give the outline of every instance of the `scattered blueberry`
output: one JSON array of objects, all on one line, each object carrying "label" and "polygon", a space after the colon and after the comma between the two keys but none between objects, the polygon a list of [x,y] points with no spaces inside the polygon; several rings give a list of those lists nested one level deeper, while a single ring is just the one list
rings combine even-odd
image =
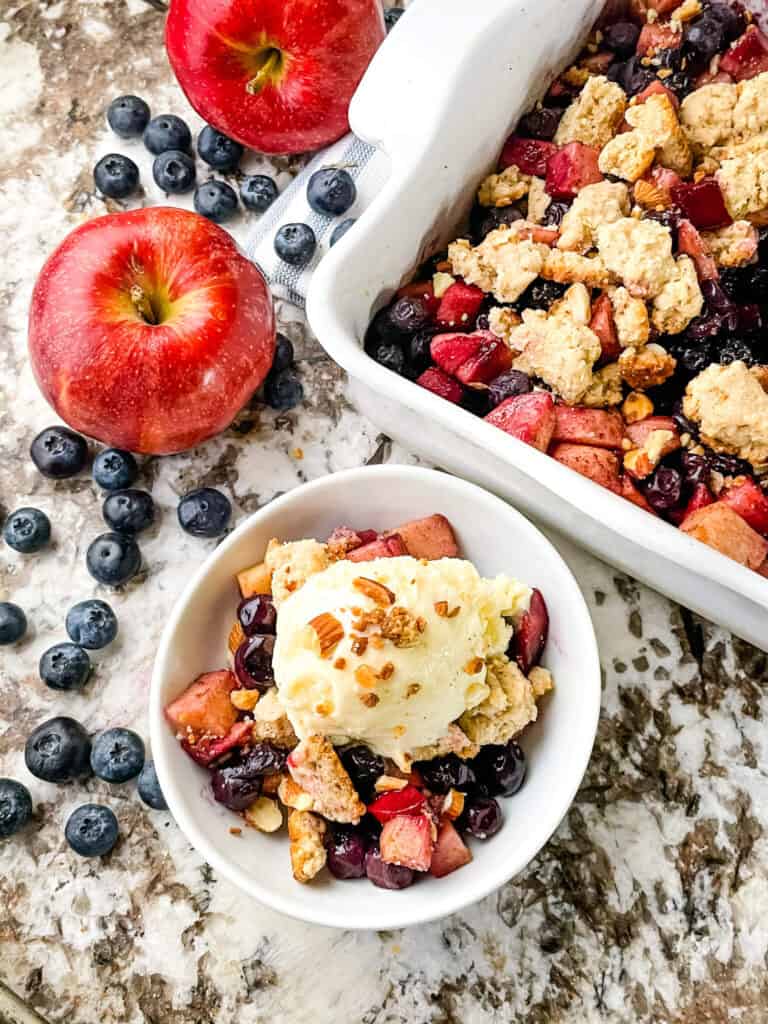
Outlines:
[{"label": "scattered blueberry", "polygon": [[90,598],[75,605],[67,613],[65,623],[66,632],[73,642],[88,650],[96,650],[105,647],[115,639],[118,631],[118,623],[115,613],[105,601]]},{"label": "scattered blueberry", "polygon": [[290,223],[282,226],[275,235],[274,247],[278,256],[287,263],[294,266],[301,266],[309,262],[314,254],[316,247],[316,235],[309,225],[302,223]]},{"label": "scattered blueberry", "polygon": [[309,205],[315,212],[329,216],[337,216],[345,213],[353,204],[357,195],[357,190],[353,179],[347,170],[330,167],[319,169],[312,174],[307,185],[307,197]]},{"label": "scattered blueberry", "polygon": [[26,507],[14,511],[7,517],[3,530],[3,537],[9,546],[20,553],[27,554],[37,552],[49,543],[51,532],[51,526],[48,517],[40,510],[30,507]]},{"label": "scattered blueberry", "polygon": [[27,620],[24,611],[17,605],[11,602],[1,601],[0,606],[0,646],[14,644],[23,638],[27,629]]},{"label": "scattered blueberry", "polygon": [[266,175],[252,175],[244,178],[240,184],[240,194],[243,204],[246,208],[255,212],[261,213],[268,209],[277,197],[279,193],[278,187],[274,179]]},{"label": "scattered blueberry", "polygon": [[536,108],[525,115],[521,120],[517,129],[517,133],[525,137],[548,141],[553,139],[563,115],[563,109],[542,106]]},{"label": "scattered blueberry", "polygon": [[103,805],[95,804],[80,805],[70,816],[65,827],[65,837],[72,850],[84,857],[93,857],[102,856],[110,852],[116,844],[119,831],[117,819],[111,809]]},{"label": "scattered blueberry", "polygon": [[417,331],[425,327],[431,321],[431,315],[425,303],[417,297],[403,296],[395,301],[389,310],[389,317],[396,330],[408,333]]},{"label": "scattered blueberry", "polygon": [[148,122],[143,134],[144,145],[153,155],[158,155],[168,151],[187,151],[191,144],[191,133],[185,122],[179,117],[170,114],[158,115]]},{"label": "scattered blueberry", "polygon": [[248,689],[256,689],[263,693],[274,685],[274,675],[272,662],[275,640],[273,635],[260,634],[251,637],[242,643],[235,653],[234,662],[234,673],[243,688]]},{"label": "scattered blueberry", "polygon": [[271,369],[271,373],[277,373],[291,366],[294,361],[294,348],[292,342],[284,335],[278,332],[276,339],[275,352]]},{"label": "scattered blueberry", "polygon": [[501,827],[503,820],[501,809],[497,801],[490,797],[477,796],[470,800],[463,812],[459,821],[460,826],[476,838],[482,840],[489,838],[498,832]]},{"label": "scattered blueberry", "polygon": [[107,108],[107,120],[110,127],[116,134],[123,138],[129,138],[142,135],[150,117],[150,108],[144,100],[134,95],[123,95],[112,101]]},{"label": "scattered blueberry", "polygon": [[713,452],[709,456],[709,460],[710,468],[716,472],[724,476],[728,476],[751,475],[752,471],[750,464],[745,461],[738,458],[737,456]]},{"label": "scattered blueberry", "polygon": [[96,163],[93,174],[96,187],[103,195],[112,198],[124,198],[136,191],[139,181],[139,169],[135,162],[123,154],[107,154]]},{"label": "scattered blueberry", "polygon": [[238,204],[237,195],[233,188],[225,182],[215,179],[210,179],[195,189],[193,202],[196,212],[217,224],[223,223],[235,216],[238,211]]},{"label": "scattered blueberry", "polygon": [[329,244],[332,248],[347,232],[356,222],[356,218],[347,218],[336,225],[329,238]]},{"label": "scattered blueberry", "polygon": [[143,531],[153,524],[155,516],[155,509],[152,497],[147,491],[129,488],[112,492],[104,500],[102,508],[102,515],[107,525],[113,530],[119,533],[133,534]]},{"label": "scattered blueberry", "polygon": [[365,856],[365,871],[368,878],[373,884],[380,888],[395,890],[403,889],[411,885],[414,880],[414,873],[410,868],[387,863],[382,860],[378,845],[369,848]]},{"label": "scattered blueberry", "polygon": [[361,799],[367,803],[373,799],[375,782],[381,775],[385,774],[384,760],[364,745],[358,745],[348,748],[341,753],[341,761]]},{"label": "scattered blueberry", "polygon": [[345,880],[365,877],[365,857],[368,845],[366,837],[357,829],[345,826],[334,825],[327,845],[327,866],[336,879]]},{"label": "scattered blueberry", "polygon": [[237,616],[244,633],[248,637],[260,634],[273,634],[276,630],[276,620],[277,614],[272,597],[268,594],[256,594],[241,601],[238,607]]},{"label": "scattered blueberry", "polygon": [[118,586],[127,582],[139,571],[141,564],[141,556],[138,546],[132,537],[110,532],[99,536],[89,546],[86,556],[86,564],[89,572],[100,583],[111,586]]},{"label": "scattered blueberry", "polygon": [[111,728],[100,733],[92,740],[91,757],[91,769],[98,778],[111,783],[122,783],[137,776],[142,770],[145,759],[145,748],[141,737],[131,730],[123,728]]},{"label": "scattered blueberry", "polygon": [[94,460],[92,468],[92,474],[96,483],[105,490],[116,490],[130,487],[138,475],[138,466],[134,457],[130,452],[112,448],[107,448],[98,453]]},{"label": "scattered blueberry", "polygon": [[213,169],[226,173],[236,170],[245,148],[240,144],[207,124],[200,132],[197,139],[197,152],[201,159]]},{"label": "scattered blueberry", "polygon": [[521,787],[526,775],[526,759],[522,748],[513,740],[506,745],[485,745],[473,761],[472,766],[486,793],[492,796],[513,796]]},{"label": "scattered blueberry", "polygon": [[488,388],[489,400],[492,407],[496,406],[506,399],[512,397],[532,391],[533,385],[528,375],[521,371],[510,370],[503,373],[491,381]]},{"label": "scattered blueberry", "polygon": [[434,758],[429,761],[419,762],[417,766],[428,788],[434,792],[440,794],[446,793],[452,788],[466,793],[475,787],[476,780],[475,773],[470,765],[453,754]]},{"label": "scattered blueberry", "polygon": [[86,440],[80,435],[66,427],[56,425],[42,430],[31,443],[30,453],[32,460],[39,471],[45,476],[56,479],[64,479],[75,475],[83,469],[88,459],[88,448]]},{"label": "scattered blueberry", "polygon": [[399,20],[404,13],[404,9],[393,7],[386,7],[384,10],[384,19],[387,32],[389,32]]},{"label": "scattered blueberry", "polygon": [[0,778],[0,839],[8,838],[22,829],[32,817],[33,809],[31,796],[27,788],[18,781],[8,778]]},{"label": "scattered blueberry", "polygon": [[635,53],[636,47],[640,34],[640,27],[632,22],[623,22],[619,21],[606,26],[603,30],[603,41],[606,47],[611,50],[619,57],[624,58],[629,57]]},{"label": "scattered blueberry", "polygon": [[294,368],[288,368],[275,373],[270,373],[265,381],[264,394],[265,400],[270,407],[279,411],[287,411],[293,408],[303,400],[304,392],[302,384]]},{"label": "scattered blueberry", "polygon": [[197,537],[217,537],[224,533],[230,521],[232,510],[230,500],[220,491],[206,486],[187,493],[181,500],[177,508],[178,521],[183,530]]},{"label": "scattered blueberry", "polygon": [[397,343],[383,343],[377,347],[373,353],[373,358],[381,365],[399,374],[403,372],[406,362],[403,350]]},{"label": "scattered blueberry", "polygon": [[157,156],[153,163],[153,176],[157,186],[169,194],[180,194],[188,192],[193,188],[196,178],[196,173],[194,161],[190,156],[179,150],[168,150]]},{"label": "scattered blueberry", "polygon": [[146,805],[155,810],[167,810],[168,806],[161,789],[153,760],[146,760],[137,779],[137,788],[139,796]]},{"label": "scattered blueberry", "polygon": [[81,689],[87,681],[91,671],[91,664],[87,652],[79,645],[72,643],[61,643],[55,645],[44,652],[39,660],[39,674],[42,681],[51,689],[67,691]]},{"label": "scattered blueberry", "polygon": [[48,720],[37,727],[28,737],[25,747],[25,765],[32,775],[45,781],[56,783],[63,783],[91,774],[90,763],[91,742],[87,732],[81,724],[70,717],[60,716]]}]

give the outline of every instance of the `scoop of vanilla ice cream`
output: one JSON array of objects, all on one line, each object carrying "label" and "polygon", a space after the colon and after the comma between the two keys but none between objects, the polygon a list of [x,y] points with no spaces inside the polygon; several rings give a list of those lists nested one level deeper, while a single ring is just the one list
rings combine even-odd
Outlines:
[{"label": "scoop of vanilla ice cream", "polygon": [[485,658],[505,652],[513,630],[504,617],[515,618],[529,607],[530,588],[506,575],[483,580],[471,563],[456,558],[425,562],[407,556],[360,563],[340,561],[310,577],[303,586],[284,601],[279,610],[273,666],[280,699],[299,739],[322,733],[336,743],[360,740],[382,755],[401,761],[406,752],[434,743],[446,735],[448,725],[487,697]]}]

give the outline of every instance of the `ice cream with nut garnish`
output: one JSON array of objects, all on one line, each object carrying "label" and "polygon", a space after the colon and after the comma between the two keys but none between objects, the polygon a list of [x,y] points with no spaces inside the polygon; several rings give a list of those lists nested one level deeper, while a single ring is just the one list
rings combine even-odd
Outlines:
[{"label": "ice cream with nut garnish", "polygon": [[336,744],[360,740],[379,753],[406,764],[410,753],[443,741],[458,718],[488,698],[486,659],[504,654],[513,631],[512,623],[528,606],[531,588],[509,576],[483,579],[472,564],[457,557],[426,561],[404,556],[359,563],[339,561],[314,574],[280,604],[273,667],[281,701],[299,739],[322,734]]}]

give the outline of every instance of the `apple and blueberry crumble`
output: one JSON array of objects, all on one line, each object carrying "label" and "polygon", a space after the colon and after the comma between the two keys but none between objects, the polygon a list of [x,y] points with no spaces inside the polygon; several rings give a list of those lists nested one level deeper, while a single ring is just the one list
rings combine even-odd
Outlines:
[{"label": "apple and blueberry crumble", "polygon": [[541,592],[505,575],[486,580],[461,555],[451,524],[441,515],[433,515],[382,533],[339,527],[327,540],[271,541],[262,562],[237,575],[241,598],[228,640],[232,667],[200,675],[164,712],[186,754],[209,771],[213,797],[262,832],[277,832],[287,818],[293,876],[306,883],[326,867],[339,880],[365,877],[381,888],[402,889],[425,873],[440,878],[472,860],[468,837],[485,841],[503,826],[499,796],[513,796],[524,782],[527,760],[516,739],[538,715],[538,701],[554,687],[550,672],[540,664],[548,633],[548,612]]},{"label": "apple and blueberry crumble", "polygon": [[476,415],[755,571],[768,575],[768,499],[764,488],[768,457],[768,39],[740,5],[704,0],[630,0],[620,20],[602,20],[575,63],[554,81],[543,101],[525,115],[503,146],[497,169],[480,183],[466,233],[429,261],[374,318],[366,334],[365,349],[376,361]]}]

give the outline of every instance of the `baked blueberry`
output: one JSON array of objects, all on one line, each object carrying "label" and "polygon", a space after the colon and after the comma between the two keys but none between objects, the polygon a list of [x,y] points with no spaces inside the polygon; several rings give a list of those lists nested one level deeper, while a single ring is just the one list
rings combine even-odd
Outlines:
[{"label": "baked blueberry", "polygon": [[542,106],[536,108],[523,116],[517,128],[517,133],[525,137],[548,141],[553,139],[563,115],[563,109]]},{"label": "baked blueberry", "polygon": [[110,532],[98,536],[90,545],[86,554],[86,563],[89,573],[100,583],[111,586],[118,586],[127,582],[138,572],[141,565],[141,555],[137,544],[131,536]]},{"label": "baked blueberry", "polygon": [[112,850],[116,844],[119,832],[119,826],[114,812],[106,806],[92,803],[81,805],[71,814],[65,826],[65,837],[70,847],[81,856],[86,857],[103,856]]},{"label": "baked blueberry", "polygon": [[197,152],[201,159],[213,169],[223,172],[230,172],[236,169],[244,152],[244,147],[240,144],[207,124],[200,132],[197,139]]},{"label": "baked blueberry", "polygon": [[476,796],[470,800],[464,810],[458,822],[459,826],[467,831],[474,837],[481,840],[489,838],[498,832],[503,822],[503,816],[498,802],[491,797]]},{"label": "baked blueberry", "polygon": [[92,474],[96,483],[105,490],[116,490],[130,487],[135,481],[138,476],[138,466],[134,457],[130,452],[113,448],[107,448],[98,453],[94,460],[92,468]]},{"label": "baked blueberry", "polygon": [[614,52],[618,56],[624,58],[634,55],[640,34],[640,27],[632,22],[619,21],[605,26],[603,30],[603,41],[606,47]]},{"label": "baked blueberry", "polygon": [[394,302],[389,311],[389,316],[392,323],[397,330],[406,333],[412,333],[425,327],[432,319],[427,305],[419,297],[403,296]]},{"label": "baked blueberry", "polygon": [[531,379],[524,372],[516,370],[508,370],[492,380],[488,387],[488,394],[490,405],[495,407],[508,398],[533,391]]},{"label": "baked blueberry", "polygon": [[378,844],[368,849],[365,856],[365,871],[368,878],[375,886],[386,889],[395,890],[406,888],[412,884],[415,876],[413,870],[407,867],[388,863],[382,860]]},{"label": "baked blueberry", "polygon": [[275,639],[274,635],[259,634],[248,638],[240,645],[235,653],[234,662],[234,673],[242,687],[246,689],[254,689],[264,692],[274,686],[274,675],[272,662],[274,650]]},{"label": "baked blueberry", "polygon": [[302,223],[290,223],[282,226],[275,235],[274,244],[275,251],[280,259],[293,266],[302,266],[310,261],[316,249],[316,235],[309,225]]},{"label": "baked blueberry", "polygon": [[123,138],[129,138],[142,135],[148,123],[150,116],[150,108],[144,100],[134,95],[124,95],[116,98],[109,105],[107,109],[107,120],[110,127],[116,134]]},{"label": "baked blueberry", "polygon": [[112,492],[104,500],[102,508],[102,515],[107,525],[118,533],[133,534],[140,532],[150,527],[154,521],[155,515],[155,509],[152,497],[147,491],[129,488]]},{"label": "baked blueberry", "polygon": [[76,643],[60,643],[43,652],[39,662],[39,674],[42,681],[51,689],[67,691],[82,689],[87,681],[91,671],[91,664],[87,652]]},{"label": "baked blueberry", "polygon": [[43,475],[56,479],[64,479],[75,475],[81,471],[88,461],[88,447],[85,438],[66,427],[57,425],[45,429],[36,436],[31,445],[30,454],[35,465]]},{"label": "baked blueberry", "polygon": [[329,216],[337,216],[345,213],[353,204],[357,195],[357,190],[353,179],[347,170],[333,167],[320,168],[312,174],[307,185],[307,197],[309,205],[315,212]]},{"label": "baked blueberry", "polygon": [[9,515],[3,527],[3,537],[9,546],[20,553],[27,554],[37,552],[48,544],[51,534],[51,527],[49,519],[41,510],[30,507],[25,507],[16,510]]},{"label": "baked blueberry", "polygon": [[225,182],[215,179],[210,179],[197,187],[195,191],[193,201],[196,212],[215,223],[223,223],[235,216],[238,211],[237,195],[233,188]]},{"label": "baked blueberry", "polygon": [[491,796],[503,795],[508,797],[514,795],[522,786],[526,772],[526,758],[522,749],[514,740],[505,745],[485,745],[472,762],[472,767],[484,791]]},{"label": "baked blueberry", "polygon": [[200,537],[217,537],[224,533],[230,521],[232,509],[229,499],[220,491],[213,488],[203,487],[187,493],[181,500],[178,506],[177,513],[179,524],[185,532]]},{"label": "baked blueberry", "polygon": [[142,770],[145,759],[145,748],[141,737],[131,730],[123,728],[111,728],[100,733],[92,739],[91,756],[91,769],[98,778],[111,783],[121,783],[137,776]]},{"label": "baked blueberry", "polygon": [[294,361],[294,348],[292,342],[283,334],[277,332],[274,358],[270,372],[276,373],[291,367]]},{"label": "baked blueberry", "polygon": [[112,198],[124,198],[136,191],[139,181],[139,169],[135,162],[123,154],[107,154],[96,163],[93,174],[96,187],[103,195]]},{"label": "baked blueberry", "polygon": [[251,211],[261,213],[268,209],[278,196],[278,187],[274,179],[266,175],[252,175],[244,178],[240,184],[240,196],[244,206]]},{"label": "baked blueberry", "polygon": [[255,594],[240,601],[237,611],[237,617],[245,635],[250,636],[261,634],[275,634],[277,613],[272,597],[268,594]]},{"label": "baked blueberry", "polygon": [[169,194],[180,194],[188,192],[193,188],[196,178],[195,164],[192,158],[183,151],[172,149],[160,153],[153,162],[153,176],[157,186]]},{"label": "baked blueberry", "polygon": [[333,825],[327,845],[327,860],[328,868],[335,877],[342,880],[365,877],[365,856],[368,846],[368,838],[358,829],[346,826]]},{"label": "baked blueberry", "polygon": [[32,817],[33,809],[31,796],[28,790],[22,783],[10,778],[0,778],[0,839],[7,838],[15,834],[23,828]]},{"label": "baked blueberry", "polygon": [[393,343],[385,343],[378,346],[373,353],[373,358],[381,365],[399,374],[403,372],[406,362],[404,352],[400,345]]},{"label": "baked blueberry", "polygon": [[90,774],[90,756],[91,742],[88,734],[82,725],[71,717],[61,716],[45,721],[34,730],[27,739],[25,747],[25,765],[32,775],[45,781],[56,783],[64,783]]},{"label": "baked blueberry", "polygon": [[14,644],[23,638],[27,629],[27,620],[24,611],[15,603],[2,601],[0,605],[0,646]]},{"label": "baked blueberry", "polygon": [[329,244],[332,248],[347,232],[356,222],[356,218],[347,218],[336,225],[329,238]]},{"label": "baked blueberry", "polygon": [[157,155],[172,150],[187,151],[191,144],[191,134],[189,128],[181,118],[171,114],[162,114],[149,121],[144,131],[143,136],[144,145],[152,154]]},{"label": "baked blueberry", "polygon": [[153,760],[146,760],[137,779],[137,790],[140,798],[149,807],[156,810],[167,810],[168,806],[161,789]]},{"label": "baked blueberry", "polygon": [[726,31],[724,23],[719,18],[705,14],[693,20],[686,28],[684,35],[684,41],[686,48],[694,53],[697,59],[703,62],[708,62],[726,47]]},{"label": "baked blueberry", "polygon": [[96,650],[105,647],[115,639],[118,631],[118,622],[115,613],[105,601],[90,598],[75,605],[67,613],[65,623],[66,632],[73,642],[88,650]]},{"label": "baked blueberry", "polygon": [[377,755],[367,746],[360,744],[348,748],[341,753],[342,764],[349,775],[361,799],[367,803],[371,802],[375,792],[374,788],[376,780],[385,773],[385,765],[383,759]]},{"label": "baked blueberry", "polygon": [[279,411],[287,411],[293,408],[301,402],[304,396],[303,386],[295,370],[290,367],[275,373],[270,372],[265,382],[264,392],[265,400],[270,407]]},{"label": "baked blueberry", "polygon": [[418,763],[418,768],[428,788],[434,792],[440,794],[446,793],[452,788],[466,793],[474,788],[476,781],[475,773],[469,763],[459,758],[454,754],[449,754],[443,757],[438,757],[428,761]]}]

